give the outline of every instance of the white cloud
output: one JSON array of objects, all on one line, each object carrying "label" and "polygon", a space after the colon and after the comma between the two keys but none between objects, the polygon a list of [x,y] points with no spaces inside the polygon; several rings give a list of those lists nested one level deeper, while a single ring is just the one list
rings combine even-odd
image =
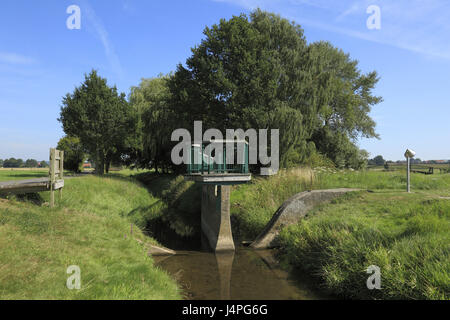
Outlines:
[{"label": "white cloud", "polygon": [[6,52],[0,52],[0,63],[12,64],[19,65],[28,65],[32,64],[36,62],[33,58],[22,55],[16,53]]},{"label": "white cloud", "polygon": [[123,72],[119,58],[115,51],[114,47],[109,38],[109,35],[104,25],[101,20],[96,14],[92,7],[86,2],[88,1],[83,1],[81,6],[81,14],[87,17],[88,22],[93,26],[96,35],[99,39],[104,49],[105,54],[112,70],[114,72],[118,75],[121,76]]},{"label": "white cloud", "polygon": [[[302,25],[325,30],[373,42],[392,46],[425,55],[438,57],[450,60],[450,2],[445,0],[357,0],[328,1],[324,0],[277,0],[273,1],[239,0],[219,0],[223,2],[228,2],[242,7],[249,10],[259,7],[265,10],[278,12],[285,17]],[[372,4],[377,5],[381,8],[381,30],[367,30],[366,21],[369,16],[366,12],[367,7]]]}]

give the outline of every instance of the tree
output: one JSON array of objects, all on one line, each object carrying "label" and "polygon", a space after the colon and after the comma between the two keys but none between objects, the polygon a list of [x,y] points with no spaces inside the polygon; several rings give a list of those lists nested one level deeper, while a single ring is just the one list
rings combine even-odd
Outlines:
[{"label": "tree", "polygon": [[4,168],[18,168],[23,167],[23,160],[21,159],[9,158],[11,159],[5,159],[3,165]]},{"label": "tree", "polygon": [[362,162],[355,142],[359,136],[376,137],[375,124],[369,115],[372,106],[380,102],[381,98],[372,95],[372,90],[378,80],[376,72],[362,74],[357,67],[357,61],[350,59],[349,55],[325,42],[307,44],[301,27],[277,15],[257,10],[248,17],[242,14],[228,20],[222,19],[220,23],[204,30],[205,39],[196,47],[192,49],[192,55],[186,60],[186,67],[179,65],[173,77],[168,80],[171,93],[171,104],[180,126],[191,128],[194,120],[203,120],[204,127],[222,129],[233,128],[280,129],[280,164],[287,166],[294,162],[302,164],[315,149],[333,160],[339,167]]},{"label": "tree", "polygon": [[85,75],[85,80],[80,87],[77,87],[72,94],[68,94],[64,97],[59,120],[62,124],[64,132],[68,135],[74,137],[78,137],[83,148],[94,160],[96,164],[96,172],[101,175],[108,171],[111,161],[121,159],[127,148],[127,144],[129,133],[134,131],[135,124],[132,115],[131,109],[125,99],[125,93],[118,94],[116,87],[109,87],[106,80],[97,75],[96,71],[92,70],[89,75]]},{"label": "tree", "polygon": [[82,146],[79,138],[77,137],[65,136],[59,140],[57,147],[58,150],[64,151],[64,168],[71,171],[76,172],[81,172],[83,162],[86,157]]},{"label": "tree", "polygon": [[38,167],[38,163],[37,160],[33,159],[27,159],[25,162],[24,167],[29,168],[34,168]]},{"label": "tree", "polygon": [[3,161],[4,160],[0,159],[0,167],[3,167]]},{"label": "tree", "polygon": [[377,165],[380,166],[385,164],[385,159],[380,155],[377,156],[372,159],[371,159],[369,164]]},{"label": "tree", "polygon": [[137,118],[137,134],[134,143],[136,150],[133,154],[140,154],[139,161],[139,165],[143,167],[153,167],[157,172],[160,167],[163,171],[167,172],[172,165],[170,158],[170,154],[172,147],[172,143],[170,139],[172,131],[179,127],[179,123],[173,119],[177,118],[170,105],[171,94],[169,90],[168,83],[171,75],[164,75],[160,74],[157,78],[143,79],[138,87],[132,87],[129,99]]}]

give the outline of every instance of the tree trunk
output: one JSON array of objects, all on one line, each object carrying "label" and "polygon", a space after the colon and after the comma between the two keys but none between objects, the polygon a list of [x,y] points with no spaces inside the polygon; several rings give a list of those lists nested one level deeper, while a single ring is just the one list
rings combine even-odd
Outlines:
[{"label": "tree trunk", "polygon": [[98,175],[102,175],[104,174],[105,162],[105,161],[102,157],[99,161],[97,170],[96,171]]}]

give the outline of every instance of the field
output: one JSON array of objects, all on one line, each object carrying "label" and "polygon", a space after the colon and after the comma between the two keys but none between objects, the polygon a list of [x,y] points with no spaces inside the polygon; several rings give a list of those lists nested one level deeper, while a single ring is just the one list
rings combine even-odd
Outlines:
[{"label": "field", "polygon": [[[54,208],[48,208],[49,192],[23,198],[0,199],[0,289],[0,299],[180,299],[180,293],[175,282],[163,271],[154,266],[152,258],[147,255],[147,244],[157,242],[143,234],[139,227],[145,226],[145,209],[153,205],[155,201],[141,184],[127,178],[87,176],[66,180],[63,200]],[[82,290],[69,290],[66,286],[66,281],[69,276],[65,271],[71,265],[78,265],[81,270]],[[2,180],[6,177],[16,179],[21,174],[25,175],[28,171],[18,171],[11,175],[7,175],[2,171]],[[131,231],[131,223],[135,224]]]},{"label": "field", "polygon": [[0,181],[18,180],[38,178],[45,177],[47,177],[49,172],[48,168],[41,168],[43,169],[37,168],[0,168]]},{"label": "field", "polygon": [[[411,170],[429,171],[427,169],[432,168],[436,171],[434,172],[440,173],[449,172],[450,170],[450,164],[446,163],[447,164],[411,164]],[[405,171],[406,173],[406,164],[389,163],[388,166],[388,170],[393,171]],[[369,164],[368,169],[369,170],[386,171],[385,170],[384,166],[378,165],[370,165]]]}]

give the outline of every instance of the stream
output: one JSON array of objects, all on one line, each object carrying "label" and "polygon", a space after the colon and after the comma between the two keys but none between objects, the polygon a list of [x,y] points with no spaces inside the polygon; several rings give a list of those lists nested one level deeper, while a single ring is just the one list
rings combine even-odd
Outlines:
[{"label": "stream", "polygon": [[279,266],[275,258],[273,250],[253,250],[242,247],[233,252],[216,254],[204,251],[177,251],[177,255],[169,256],[154,256],[156,265],[167,271],[178,283],[183,291],[185,299],[196,300],[291,300],[329,299],[324,295],[314,290],[312,282],[308,278],[304,279],[291,275]]},{"label": "stream", "polygon": [[244,246],[238,246],[239,240],[235,239],[236,248],[235,252],[219,253],[214,253],[209,250],[204,237],[180,237],[163,222],[155,220],[148,224],[147,229],[148,235],[154,238],[165,247],[175,250],[178,254],[167,256],[153,256],[156,265],[167,272],[175,279],[182,290],[184,299],[193,300],[303,300],[331,299],[319,291],[309,276],[295,275],[284,270],[278,263],[276,256],[277,251],[273,249],[267,250],[254,250]]}]

